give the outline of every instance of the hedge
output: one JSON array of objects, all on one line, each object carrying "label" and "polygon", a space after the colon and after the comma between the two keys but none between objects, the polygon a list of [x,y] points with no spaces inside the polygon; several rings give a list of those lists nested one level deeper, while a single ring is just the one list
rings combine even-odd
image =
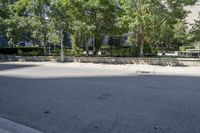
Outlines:
[{"label": "hedge", "polygon": [[33,55],[34,52],[35,56],[42,56],[44,52],[43,48],[37,47],[24,47],[22,48],[0,48],[0,54],[3,55],[30,55],[28,54]]},{"label": "hedge", "polygon": [[195,49],[195,47],[193,46],[180,46],[179,49],[181,51],[186,51],[188,49]]}]

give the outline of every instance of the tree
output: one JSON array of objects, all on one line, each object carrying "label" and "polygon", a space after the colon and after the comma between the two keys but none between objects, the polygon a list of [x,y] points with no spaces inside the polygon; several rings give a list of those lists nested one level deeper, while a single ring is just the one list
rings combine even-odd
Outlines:
[{"label": "tree", "polygon": [[5,19],[9,18],[9,8],[8,7],[9,3],[5,0],[0,0],[0,35],[5,35],[6,33],[6,28],[7,26],[5,22]]},{"label": "tree", "polygon": [[54,23],[55,29],[60,32],[59,33],[58,35],[59,35],[61,47],[61,62],[65,61],[64,60],[64,33],[70,33],[72,28],[71,27],[75,13],[76,10],[73,9],[75,9],[72,4],[72,1],[70,0],[55,0],[52,2],[51,9],[51,13],[50,18],[53,23]]},{"label": "tree", "polygon": [[173,43],[172,43],[174,48],[179,49],[179,47],[185,45],[189,43],[188,39],[189,41],[188,27],[185,21],[181,21],[183,22],[178,22],[174,27],[174,31],[175,35],[174,36]]},{"label": "tree", "polygon": [[32,40],[31,35],[30,22],[29,13],[27,9],[27,1],[25,0],[15,0],[11,1],[10,1],[6,4],[7,6],[6,18],[4,18],[5,28],[4,28],[6,32],[7,37],[9,38],[10,46],[13,46],[18,42],[23,40],[26,41]]},{"label": "tree", "polygon": [[79,0],[78,2],[74,2],[74,4],[76,7],[78,12],[76,20],[74,22],[74,30],[78,36],[79,35],[84,36],[85,40],[89,39],[87,38],[92,38],[93,42],[93,51],[96,53],[99,49],[101,45],[102,38],[106,35],[112,34],[114,30],[115,17],[117,6],[112,0],[111,1],[103,0]]},{"label": "tree", "polygon": [[117,25],[122,27],[125,25],[127,25],[128,32],[133,32],[135,35],[137,39],[136,43],[140,46],[140,56],[144,55],[143,51],[144,47],[144,44],[150,42],[155,42],[155,40],[159,34],[158,29],[164,24],[166,24],[170,26],[176,24],[178,20],[183,20],[186,15],[186,11],[182,8],[186,5],[193,4],[197,1],[195,0],[165,0],[161,1],[155,0],[120,0],[120,3],[122,11],[121,15],[118,17],[118,21]]},{"label": "tree", "polygon": [[17,42],[22,40],[25,41],[35,40],[35,38],[36,38],[42,42],[43,42],[44,50],[44,54],[46,54],[47,35],[48,31],[47,26],[47,15],[48,7],[50,0],[9,0],[7,3],[8,10],[9,14],[8,18],[3,20],[6,22],[7,26],[6,32],[12,46],[13,45],[17,43]]},{"label": "tree", "polygon": [[31,12],[32,10],[31,18],[32,16],[32,20],[34,27],[34,34],[36,38],[37,36],[39,40],[40,39],[44,48],[44,55],[48,54],[46,52],[47,40],[49,39],[47,38],[48,34],[48,29],[49,31],[48,26],[49,20],[48,15],[50,12],[49,13],[49,8],[51,1],[52,0],[32,0],[28,1],[28,2],[30,9]]},{"label": "tree", "polygon": [[199,17],[196,21],[195,19],[195,24],[193,25],[191,30],[190,31],[190,36],[191,34],[190,38],[192,39],[189,39],[193,42],[200,42],[200,14]]},{"label": "tree", "polygon": [[[190,40],[189,41],[194,44],[198,47],[199,50],[200,48],[200,15],[199,13],[199,17],[196,21],[195,19],[195,24],[193,25],[191,30],[190,31]],[[200,52],[199,55],[200,57]]]},{"label": "tree", "polygon": [[[197,0],[119,0],[46,0],[0,0],[0,35],[6,35],[9,39],[10,44],[13,45],[22,40],[30,41],[31,40],[37,43],[40,42],[44,48],[44,53],[46,56],[46,46],[48,42],[52,42],[56,44],[61,43],[61,51],[63,51],[65,35],[70,35],[73,43],[76,47],[83,46],[88,53],[88,47],[87,43],[89,39],[93,40],[93,49],[94,53],[97,53],[101,46],[102,40],[105,36],[117,36],[126,33],[128,34],[130,43],[135,46],[140,47],[140,56],[144,56],[144,45],[156,46],[160,43],[164,43],[167,47],[171,47],[174,43],[179,44],[187,42],[184,38],[187,38],[185,25],[182,20],[186,17],[187,12],[183,8],[184,6],[194,4]],[[197,30],[193,30],[194,34],[196,34]]]}]

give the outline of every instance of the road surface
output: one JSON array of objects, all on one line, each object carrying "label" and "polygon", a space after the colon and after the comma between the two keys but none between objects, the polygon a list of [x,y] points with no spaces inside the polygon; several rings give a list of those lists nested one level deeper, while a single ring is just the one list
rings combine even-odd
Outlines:
[{"label": "road surface", "polygon": [[36,63],[0,63],[0,117],[19,123],[46,133],[200,133],[200,76],[184,75],[177,76],[168,74],[144,73],[138,74],[130,71],[80,67],[75,67],[62,65],[56,65]]}]

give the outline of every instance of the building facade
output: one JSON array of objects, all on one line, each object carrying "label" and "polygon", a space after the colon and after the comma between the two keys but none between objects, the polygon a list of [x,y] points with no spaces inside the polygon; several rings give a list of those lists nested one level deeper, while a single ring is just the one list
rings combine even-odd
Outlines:
[{"label": "building facade", "polygon": [[198,1],[195,5],[191,6],[187,6],[186,5],[185,10],[189,11],[189,13],[187,17],[186,16],[186,21],[188,25],[188,28],[191,29],[193,24],[195,23],[195,20],[199,19],[200,11],[200,0],[198,0]]},{"label": "building facade", "polygon": [[3,36],[0,35],[0,48],[8,47],[8,41],[7,37]]}]

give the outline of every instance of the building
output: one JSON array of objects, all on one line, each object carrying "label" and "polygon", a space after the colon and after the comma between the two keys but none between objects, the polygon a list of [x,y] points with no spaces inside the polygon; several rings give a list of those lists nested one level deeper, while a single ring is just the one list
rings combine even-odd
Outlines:
[{"label": "building", "polygon": [[190,12],[186,18],[186,21],[188,25],[188,28],[191,29],[193,24],[195,23],[195,20],[199,19],[200,9],[200,0],[198,0],[198,1],[195,5],[191,6],[186,6],[185,9],[186,10]]},{"label": "building", "polygon": [[200,57],[200,49],[188,49],[185,51],[179,51],[178,54],[179,57]]},{"label": "building", "polygon": [[8,47],[8,40],[5,36],[1,36],[0,34],[0,48],[4,47],[2,48],[7,47]]},{"label": "building", "polygon": [[31,41],[21,41],[17,43],[17,46],[28,47],[34,46],[33,42]]}]

